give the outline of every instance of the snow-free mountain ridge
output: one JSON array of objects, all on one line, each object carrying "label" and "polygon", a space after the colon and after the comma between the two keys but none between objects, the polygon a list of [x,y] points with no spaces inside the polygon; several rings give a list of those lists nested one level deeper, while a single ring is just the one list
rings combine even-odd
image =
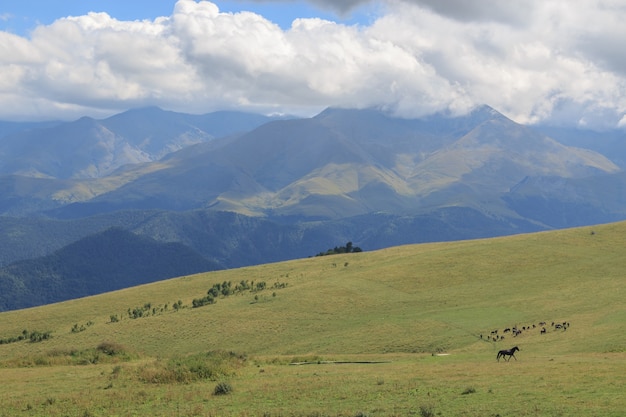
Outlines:
[{"label": "snow-free mountain ridge", "polygon": [[[603,134],[593,134],[595,146],[586,146],[580,131],[570,143],[567,135],[548,135],[549,129],[520,125],[486,105],[464,115],[437,114],[418,119],[399,119],[377,109],[351,109],[329,108],[312,118],[274,118],[231,111],[189,116],[156,108],[136,109],[102,120],[83,118],[73,122],[29,125],[4,124],[8,133],[0,138],[0,246],[0,267],[10,267],[15,261],[42,263],[41,258],[89,235],[101,240],[103,232],[114,227],[161,242],[177,242],[213,264],[227,268],[308,256],[349,241],[366,250],[407,243],[478,238],[615,221],[626,218],[626,179],[622,157],[626,142],[618,140],[621,132],[612,132],[602,144]],[[125,241],[124,233],[112,236]]]}]

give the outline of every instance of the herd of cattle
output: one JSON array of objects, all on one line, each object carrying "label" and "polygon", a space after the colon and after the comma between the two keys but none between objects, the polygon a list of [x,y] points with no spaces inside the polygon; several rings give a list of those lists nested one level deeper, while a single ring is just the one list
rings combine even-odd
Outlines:
[{"label": "herd of cattle", "polygon": [[553,322],[549,325],[545,322],[541,322],[537,324],[531,324],[533,325],[519,327],[519,326],[508,327],[501,330],[496,329],[485,335],[480,334],[480,339],[494,342],[504,340],[506,336],[511,335],[514,337],[520,336],[524,332],[535,331],[539,330],[540,334],[546,334],[548,330],[547,329],[564,331],[571,326],[569,322],[563,321],[565,322]]}]

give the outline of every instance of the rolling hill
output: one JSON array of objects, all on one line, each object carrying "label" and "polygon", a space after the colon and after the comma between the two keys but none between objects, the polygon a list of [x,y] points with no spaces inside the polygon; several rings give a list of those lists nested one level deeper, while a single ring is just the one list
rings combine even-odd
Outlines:
[{"label": "rolling hill", "polygon": [[[187,415],[312,415],[355,415],[360,412],[386,416],[438,412],[451,416],[486,414],[514,415],[539,414],[547,416],[572,415],[584,410],[594,415],[619,416],[626,405],[622,392],[624,379],[624,271],[623,240],[626,222],[605,225],[480,240],[402,246],[371,252],[321,257],[187,276],[58,304],[0,314],[0,376],[5,382],[0,390],[4,411],[13,415],[42,414],[53,416],[88,412],[93,415],[128,413],[167,415],[178,412]],[[192,308],[193,300],[205,296],[208,289],[231,282],[233,291],[213,304]],[[185,382],[164,378],[170,372],[189,372],[193,369],[207,370],[205,376]],[[496,362],[496,351],[516,345],[520,347],[516,360]],[[43,332],[49,337],[40,342],[8,339],[14,336]],[[220,380],[233,389],[229,395],[213,395],[213,389]],[[228,363],[212,361],[216,352],[231,352]],[[135,318],[129,311],[148,305],[147,314]],[[517,337],[505,330],[513,327],[521,330]]]}]

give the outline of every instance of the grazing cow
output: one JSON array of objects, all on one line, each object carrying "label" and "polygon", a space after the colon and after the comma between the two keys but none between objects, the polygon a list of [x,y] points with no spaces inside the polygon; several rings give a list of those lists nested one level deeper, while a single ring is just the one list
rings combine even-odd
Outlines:
[{"label": "grazing cow", "polygon": [[[501,357],[505,359],[505,361],[509,362],[511,357],[515,358],[516,361],[515,352],[521,350],[516,346],[512,348],[507,350],[500,350],[497,355],[497,359],[498,363]],[[508,360],[507,358],[508,355]]]},{"label": "grazing cow", "polygon": [[540,333],[543,334],[547,333],[546,332],[546,330],[544,326],[543,328],[542,328]]}]

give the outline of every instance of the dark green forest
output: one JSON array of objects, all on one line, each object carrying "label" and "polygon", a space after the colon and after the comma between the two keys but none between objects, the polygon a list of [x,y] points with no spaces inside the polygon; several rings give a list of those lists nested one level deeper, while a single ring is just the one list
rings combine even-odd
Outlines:
[{"label": "dark green forest", "polygon": [[113,228],[80,240],[63,248],[50,255],[32,260],[17,262],[0,269],[0,310],[18,309],[106,292],[183,275],[220,269],[220,265],[206,259],[192,249],[180,243],[161,243],[119,228]]},{"label": "dark green forest", "polygon": [[348,243],[344,246],[336,247],[326,250],[328,251],[318,253],[316,256],[324,256],[338,254],[351,253],[355,253],[362,252],[361,248],[357,246],[354,246],[352,242],[346,242]]}]

